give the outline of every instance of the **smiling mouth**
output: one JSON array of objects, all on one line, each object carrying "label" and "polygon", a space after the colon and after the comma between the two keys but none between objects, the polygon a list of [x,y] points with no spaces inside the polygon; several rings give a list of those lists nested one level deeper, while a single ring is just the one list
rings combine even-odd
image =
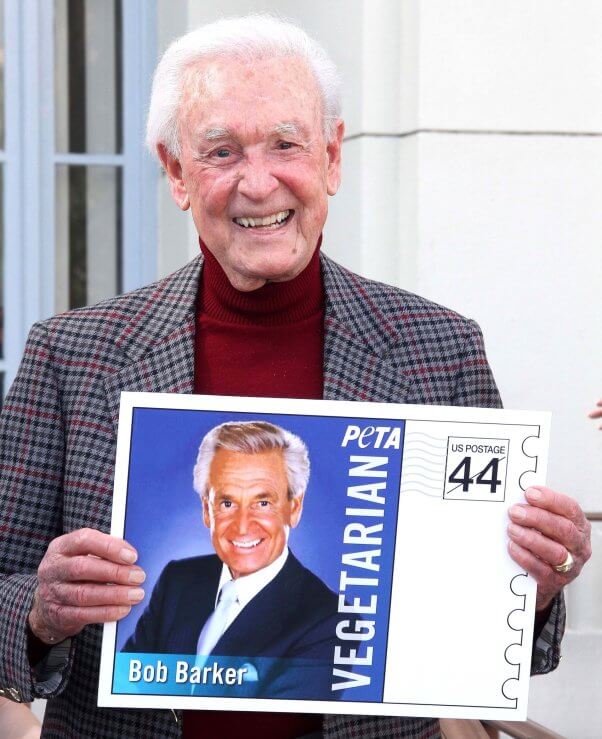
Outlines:
[{"label": "smiling mouth", "polygon": [[231,543],[234,547],[247,550],[252,549],[259,545],[263,540],[262,538],[246,541],[231,540]]},{"label": "smiling mouth", "polygon": [[269,230],[276,230],[283,227],[293,216],[295,211],[291,209],[278,212],[270,215],[262,216],[243,216],[232,219],[234,223],[246,229]]}]

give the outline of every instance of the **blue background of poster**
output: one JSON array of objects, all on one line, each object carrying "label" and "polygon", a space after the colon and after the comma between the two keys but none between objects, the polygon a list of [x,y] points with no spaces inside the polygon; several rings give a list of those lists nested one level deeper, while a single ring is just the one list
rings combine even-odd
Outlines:
[{"label": "blue background of poster", "polygon": [[[131,610],[131,614],[117,625],[117,650],[121,649],[150,598],[153,586],[165,565],[171,560],[214,553],[208,530],[202,522],[200,501],[192,486],[192,472],[200,442],[207,431],[225,421],[262,419],[277,424],[300,436],[307,443],[311,465],[311,474],[300,525],[291,531],[289,546],[302,563],[322,579],[337,594],[341,570],[346,568],[350,576],[379,577],[379,586],[347,588],[345,595],[347,602],[356,595],[366,604],[373,592],[378,594],[378,614],[363,617],[376,620],[376,635],[369,644],[374,649],[372,665],[355,669],[372,677],[370,686],[345,691],[344,700],[381,700],[383,684],[393,559],[402,453],[402,449],[361,449],[352,441],[344,449],[341,445],[348,424],[399,427],[402,441],[404,422],[374,419],[165,409],[135,408],[133,414],[125,529],[125,537],[139,552],[139,563],[147,573],[145,600]],[[388,456],[385,518],[346,517],[345,507],[362,508],[381,507],[347,496],[347,486],[372,483],[373,477],[349,477],[350,455]],[[343,553],[378,548],[373,546],[344,545],[343,540],[344,527],[353,521],[369,525],[384,522],[382,554],[378,561],[382,567],[378,573],[340,564]]]}]

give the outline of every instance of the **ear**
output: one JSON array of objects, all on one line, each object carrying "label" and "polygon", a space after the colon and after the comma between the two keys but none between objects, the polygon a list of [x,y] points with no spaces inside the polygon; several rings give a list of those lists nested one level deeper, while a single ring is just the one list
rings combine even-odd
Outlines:
[{"label": "ear", "polygon": [[330,140],[327,144],[328,163],[327,180],[327,191],[330,196],[334,195],[337,191],[339,187],[341,179],[341,154],[344,132],[344,123],[342,119],[338,119],[334,132]]},{"label": "ear", "polygon": [[157,145],[157,154],[167,175],[169,181],[169,185],[172,197],[180,209],[184,211],[190,207],[190,201],[184,181],[182,177],[182,169],[179,160],[172,156],[168,151],[164,144],[161,143]]},{"label": "ear", "polygon": [[211,523],[209,509],[209,502],[207,496],[202,496],[203,519],[204,523],[207,528],[211,528]]},{"label": "ear", "polygon": [[291,500],[290,523],[291,528],[295,528],[298,524],[301,518],[303,506],[304,493],[295,497]]}]

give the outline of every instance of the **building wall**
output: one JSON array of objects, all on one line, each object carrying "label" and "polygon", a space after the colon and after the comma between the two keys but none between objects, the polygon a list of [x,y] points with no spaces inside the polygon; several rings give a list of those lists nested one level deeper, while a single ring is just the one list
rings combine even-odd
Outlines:
[{"label": "building wall", "polygon": [[[343,76],[347,132],[343,155],[343,186],[331,203],[323,249],[347,266],[367,276],[400,285],[475,318],[484,330],[488,353],[507,407],[552,410],[553,430],[548,480],[551,486],[576,496],[585,510],[601,512],[602,436],[585,415],[602,391],[601,293],[602,161],[602,3],[592,0],[329,0],[281,1],[221,0],[217,2],[159,0],[160,46],[174,35],[220,16],[272,9],[299,22],[329,49]],[[599,554],[602,523],[594,523],[594,559],[568,594],[569,624],[561,666],[554,675],[533,680],[529,717],[569,737],[602,737],[602,714],[596,706],[595,686],[602,684],[602,561]],[[163,178],[160,190],[160,273],[170,271],[198,251],[195,232],[189,220],[170,203]]]}]

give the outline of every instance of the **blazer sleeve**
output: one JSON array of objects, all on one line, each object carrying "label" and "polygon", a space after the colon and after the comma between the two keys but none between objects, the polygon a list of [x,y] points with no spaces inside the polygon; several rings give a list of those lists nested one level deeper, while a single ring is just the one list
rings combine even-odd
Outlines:
[{"label": "blazer sleeve", "polygon": [[64,449],[64,429],[59,392],[50,350],[47,323],[32,326],[17,376],[6,398],[0,417],[0,687],[5,696],[13,700],[30,702],[34,697],[49,697],[58,693],[65,684],[73,648],[70,639],[52,648],[37,670],[31,668],[27,654],[28,629],[27,620],[37,582],[37,568],[51,540],[62,534],[62,492]]},{"label": "blazer sleeve", "polygon": [[544,674],[553,670],[558,666],[561,655],[561,641],[564,633],[566,618],[566,610],[563,590],[553,600],[549,616],[539,632],[534,634],[534,643],[532,653],[531,675]]},{"label": "blazer sleeve", "polygon": [[[501,398],[486,356],[482,333],[476,321],[469,320],[458,375],[453,405],[479,407],[502,408]],[[566,609],[562,591],[554,599],[548,619],[534,635],[532,657],[531,674],[542,674],[556,669],[560,659],[560,647],[566,620]]]}]

